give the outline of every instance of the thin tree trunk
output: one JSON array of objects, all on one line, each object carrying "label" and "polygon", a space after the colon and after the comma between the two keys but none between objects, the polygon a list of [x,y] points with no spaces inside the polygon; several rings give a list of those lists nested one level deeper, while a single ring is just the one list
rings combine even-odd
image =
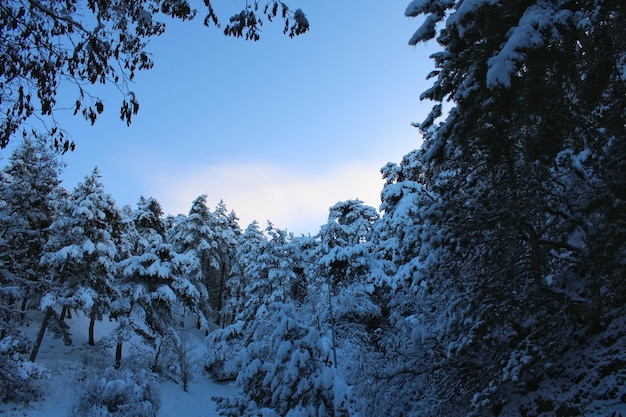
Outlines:
[{"label": "thin tree trunk", "polygon": [[54,312],[52,307],[48,307],[43,318],[39,332],[36,340],[34,344],[33,349],[29,358],[31,362],[35,361],[46,330],[48,322],[50,318]]},{"label": "thin tree trunk", "polygon": [[68,319],[72,319],[71,309],[69,306],[65,305],[64,304],[60,318],[61,322],[62,321],[66,318]]},{"label": "thin tree trunk", "polygon": [[156,342],[156,350],[154,360],[151,369],[153,373],[158,373],[158,362],[160,355],[161,349],[163,342],[163,340],[160,341],[160,343],[158,339],[154,342]]},{"label": "thin tree trunk", "polygon": [[25,293],[23,299],[22,297],[21,310],[20,317],[22,322],[24,322],[25,319],[26,309],[29,299],[28,297],[29,293],[29,290],[27,289]]},{"label": "thin tree trunk", "polygon": [[219,285],[218,308],[218,325],[222,324],[222,328],[224,328],[224,318],[222,313],[223,305],[223,295],[225,287],[226,275],[225,266],[225,262],[221,261],[220,264],[220,280]]},{"label": "thin tree trunk", "polygon": [[114,365],[115,369],[119,369],[121,365],[122,355],[122,346],[123,342],[119,341],[118,340],[116,347],[115,359],[115,363]]},{"label": "thin tree trunk", "polygon": [[94,335],[94,328],[96,317],[95,311],[92,310],[91,315],[90,313],[89,333],[89,337],[88,344],[91,346],[95,346]]}]

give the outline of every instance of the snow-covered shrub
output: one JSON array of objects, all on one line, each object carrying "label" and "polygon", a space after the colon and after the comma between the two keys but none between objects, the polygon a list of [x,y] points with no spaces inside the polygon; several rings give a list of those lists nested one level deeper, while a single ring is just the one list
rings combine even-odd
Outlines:
[{"label": "snow-covered shrub", "polygon": [[79,392],[75,403],[70,414],[73,417],[89,416],[94,417],[155,417],[161,405],[159,388],[153,375],[144,371],[134,372],[128,369],[116,370],[113,366],[105,369],[102,375],[88,378]]},{"label": "snow-covered shrub", "polygon": [[19,333],[7,327],[0,328],[0,400],[3,402],[16,402],[33,400],[38,393],[31,383],[33,379],[41,377],[43,373],[43,369],[37,365],[24,359],[23,355],[29,351],[30,346],[27,340]]},{"label": "snow-covered shrub", "polygon": [[260,309],[252,325],[252,341],[242,353],[241,366],[237,381],[243,388],[244,396],[229,400],[218,400],[218,407],[222,415],[237,417],[262,415],[267,416],[314,417],[346,416],[350,414],[351,403],[348,387],[332,366],[331,353],[318,329],[303,322],[297,309],[291,304],[274,303]]},{"label": "snow-covered shrub", "polygon": [[245,338],[243,334],[245,323],[244,321],[238,321],[222,329],[218,329],[207,336],[207,355],[205,359],[205,369],[211,374],[218,379],[227,374],[236,374],[240,368],[240,363],[239,352],[245,349]]},{"label": "snow-covered shrub", "polygon": [[189,382],[193,379],[193,375],[197,364],[197,359],[193,353],[194,344],[188,331],[184,329],[177,329],[171,331],[169,336],[164,341],[162,360],[165,371],[175,374],[179,378],[183,386],[184,391],[188,391]]}]

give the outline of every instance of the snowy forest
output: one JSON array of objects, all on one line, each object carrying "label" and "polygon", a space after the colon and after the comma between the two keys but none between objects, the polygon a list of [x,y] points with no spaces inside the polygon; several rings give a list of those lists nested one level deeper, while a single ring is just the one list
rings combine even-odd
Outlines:
[{"label": "snowy forest", "polygon": [[[88,344],[83,361],[96,377],[77,379],[69,416],[158,416],[160,400],[155,383],[161,378],[175,379],[185,391],[191,377],[234,381],[236,395],[215,396],[218,414],[229,417],[422,416],[626,416],[626,7],[621,0],[569,1],[413,0],[404,13],[420,22],[409,43],[438,42],[431,87],[421,95],[435,104],[428,118],[415,125],[424,139],[422,147],[381,168],[384,181],[380,207],[371,207],[358,200],[342,200],[329,208],[328,219],[314,236],[295,236],[271,223],[242,225],[224,202],[209,208],[205,194],[192,201],[187,215],[166,216],[157,200],[139,195],[137,206],[117,206],[97,168],[71,190],[62,186],[59,177],[64,166],[48,135],[28,133],[0,170],[0,398],[17,409],[40,395],[48,370],[38,362],[40,346],[55,337],[70,346],[79,335]],[[206,336],[204,355],[191,362],[189,329]],[[79,316],[88,324],[78,336],[70,323]],[[3,66],[0,78],[9,87],[9,68]],[[102,338],[94,337],[100,327],[108,330]],[[5,5],[1,17],[10,18]]]}]

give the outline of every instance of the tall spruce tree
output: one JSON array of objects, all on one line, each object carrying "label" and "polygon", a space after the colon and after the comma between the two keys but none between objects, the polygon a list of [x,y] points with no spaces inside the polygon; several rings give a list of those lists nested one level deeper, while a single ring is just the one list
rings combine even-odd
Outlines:
[{"label": "tall spruce tree", "polygon": [[[321,246],[320,250],[322,254],[320,262],[323,266],[321,272],[334,296],[341,296],[342,314],[358,316],[362,315],[367,316],[378,310],[371,303],[368,296],[367,283],[370,274],[372,246],[371,245],[375,223],[379,219],[379,215],[374,208],[366,205],[360,200],[347,200],[336,204],[329,209],[328,222],[322,226],[318,236]],[[359,285],[361,290],[356,292],[361,294],[365,298],[353,299],[354,294],[347,296],[343,292],[347,291],[352,292],[352,285]],[[373,311],[367,312],[368,308],[372,307]],[[374,291],[372,286],[368,292]]]}]

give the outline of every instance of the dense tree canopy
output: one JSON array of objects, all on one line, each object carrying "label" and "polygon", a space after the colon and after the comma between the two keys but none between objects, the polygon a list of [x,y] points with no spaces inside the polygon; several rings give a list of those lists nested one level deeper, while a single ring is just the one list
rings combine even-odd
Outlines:
[{"label": "dense tree canopy", "polygon": [[[416,414],[458,415],[470,403],[475,413],[506,407],[512,395],[525,395],[527,380],[544,378],[545,366],[563,354],[575,329],[600,322],[625,302],[622,276],[625,265],[623,187],[615,185],[615,175],[623,175],[625,127],[624,8],[620,2],[518,1],[415,1],[406,8],[407,17],[426,16],[410,44],[435,38],[443,50],[432,54],[436,66],[433,86],[421,96],[437,103],[425,122],[418,124],[426,140],[421,150],[407,155],[400,165],[390,164],[382,170],[387,182],[383,194],[384,215],[380,229],[380,253],[392,287],[391,318],[397,329],[407,333],[402,343],[407,351],[397,356],[408,367],[388,380],[392,390],[419,390],[421,397],[408,399],[405,406]],[[454,102],[444,121],[436,123],[447,100]],[[409,373],[429,380],[405,379]],[[397,332],[388,343],[396,343]],[[512,379],[523,384],[507,384]]]},{"label": "dense tree canopy", "polygon": [[[197,4],[187,0],[56,0],[43,2],[38,0],[11,0],[0,3],[0,128],[0,148],[5,148],[12,136],[30,116],[53,116],[58,109],[57,97],[60,86],[75,85],[74,114],[80,113],[87,120],[93,124],[104,109],[104,103],[96,94],[91,86],[95,84],[111,84],[118,87],[123,97],[120,118],[129,125],[139,109],[139,102],[129,85],[137,71],[153,68],[153,60],[146,48],[150,38],[164,34],[166,25],[162,19],[168,17],[183,20],[193,20],[198,14],[197,6],[204,10],[204,25],[220,27],[221,23],[210,0]],[[278,19],[284,22],[284,33],[292,37],[306,32],[310,25],[301,10],[292,11],[284,2],[275,0],[263,1],[246,1],[242,11],[231,16],[224,28],[224,35],[256,40],[260,39],[260,28],[264,22]],[[74,147],[61,130],[53,125],[52,130],[54,143],[64,151]]]}]

